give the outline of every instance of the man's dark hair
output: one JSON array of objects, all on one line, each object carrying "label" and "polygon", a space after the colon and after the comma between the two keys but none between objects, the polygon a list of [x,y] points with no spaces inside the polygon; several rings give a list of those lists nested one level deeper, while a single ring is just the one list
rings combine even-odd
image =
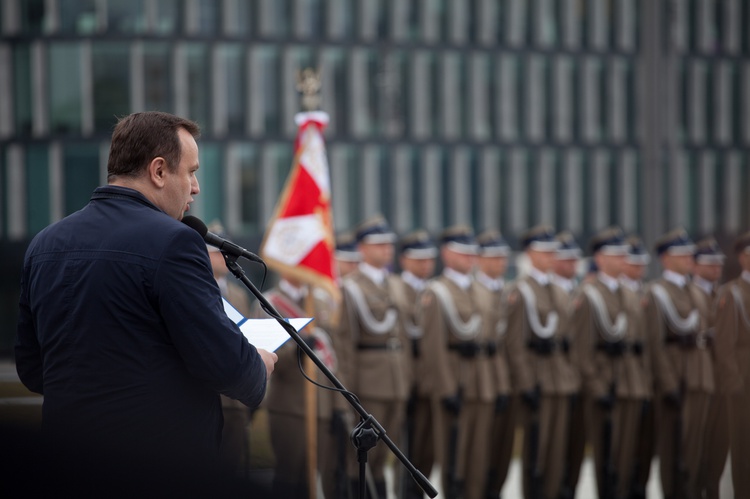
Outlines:
[{"label": "man's dark hair", "polygon": [[166,161],[167,167],[170,171],[175,171],[180,161],[181,153],[181,145],[178,133],[179,128],[183,128],[197,139],[200,134],[200,127],[194,122],[168,113],[153,111],[130,114],[119,121],[115,127],[112,138],[107,168],[109,181],[118,176],[127,176],[134,177],[140,175],[154,158],[161,157]]}]

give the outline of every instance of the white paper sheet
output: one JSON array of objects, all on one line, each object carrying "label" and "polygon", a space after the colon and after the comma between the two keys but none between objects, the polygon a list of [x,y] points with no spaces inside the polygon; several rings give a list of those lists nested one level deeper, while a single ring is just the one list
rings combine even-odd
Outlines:
[{"label": "white paper sheet", "polygon": [[[223,299],[225,311],[230,319],[239,325],[240,329],[251,344],[258,348],[273,352],[286,342],[290,337],[286,330],[274,319],[247,319],[238,311],[225,299]],[[313,318],[295,318],[286,320],[299,332],[313,320]]]}]

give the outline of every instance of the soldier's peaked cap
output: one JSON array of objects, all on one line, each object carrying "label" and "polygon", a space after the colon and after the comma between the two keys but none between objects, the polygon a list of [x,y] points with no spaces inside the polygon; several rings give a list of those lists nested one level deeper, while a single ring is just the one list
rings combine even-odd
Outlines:
[{"label": "soldier's peaked cap", "polygon": [[355,236],[358,243],[375,244],[394,243],[396,239],[395,234],[386,220],[382,215],[375,215],[358,224],[355,230]]},{"label": "soldier's peaked cap", "polygon": [[736,253],[746,252],[750,252],[750,232],[747,232],[737,237],[734,247]]},{"label": "soldier's peaked cap", "polygon": [[701,264],[707,264],[722,265],[725,259],[725,256],[715,238],[711,236],[700,239],[696,244],[694,256],[696,263]]},{"label": "soldier's peaked cap", "polygon": [[556,235],[556,239],[560,244],[555,257],[559,260],[566,260],[577,259],[582,256],[582,252],[573,235],[570,231],[563,231]]},{"label": "soldier's peaked cap", "polygon": [[629,248],[625,240],[625,235],[621,228],[617,226],[612,226],[604,229],[595,234],[591,239],[589,245],[592,254],[622,255],[623,256],[628,253]]},{"label": "soldier's peaked cap", "polygon": [[500,232],[496,229],[486,229],[476,237],[479,245],[479,251],[480,255],[489,257],[494,256],[508,256],[511,252],[510,246]]},{"label": "soldier's peaked cap", "polygon": [[358,250],[356,238],[352,232],[343,232],[336,237],[336,244],[335,255],[337,259],[352,262],[359,262],[361,259],[361,255]]},{"label": "soldier's peaked cap", "polygon": [[531,250],[548,252],[557,251],[560,245],[559,241],[556,240],[554,228],[548,225],[538,225],[531,228],[521,234],[521,242],[524,250],[532,249]]},{"label": "soldier's peaked cap", "polygon": [[626,239],[628,246],[628,253],[626,259],[627,262],[631,264],[642,265],[646,265],[650,263],[651,258],[646,247],[640,237],[632,235]]},{"label": "soldier's peaked cap", "polygon": [[658,255],[660,256],[666,253],[678,255],[693,255],[695,250],[695,245],[684,228],[676,228],[659,237],[655,244],[655,249]]},{"label": "soldier's peaked cap", "polygon": [[418,229],[403,236],[399,242],[399,250],[402,255],[409,258],[420,259],[428,259],[437,257],[438,252],[435,244],[427,231],[422,229]]},{"label": "soldier's peaked cap", "polygon": [[469,226],[463,225],[454,225],[443,230],[440,235],[439,240],[440,245],[447,247],[452,250],[459,253],[470,254],[478,254],[478,246],[474,232]]}]

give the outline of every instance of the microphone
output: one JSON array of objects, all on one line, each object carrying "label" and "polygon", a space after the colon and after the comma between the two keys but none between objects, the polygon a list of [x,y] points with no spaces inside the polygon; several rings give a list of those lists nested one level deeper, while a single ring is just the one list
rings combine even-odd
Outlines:
[{"label": "microphone", "polygon": [[198,232],[207,244],[217,247],[221,251],[228,254],[239,257],[243,257],[251,261],[263,264],[266,264],[259,256],[213,233],[209,232],[205,223],[196,217],[192,216],[186,216],[181,221]]}]

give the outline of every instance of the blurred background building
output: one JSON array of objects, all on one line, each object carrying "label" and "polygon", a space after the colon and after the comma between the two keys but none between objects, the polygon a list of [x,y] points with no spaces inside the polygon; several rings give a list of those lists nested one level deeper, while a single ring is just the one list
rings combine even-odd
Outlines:
[{"label": "blurred background building", "polygon": [[295,113],[300,109],[296,73],[307,66],[320,69],[324,109],[332,116],[327,135],[336,228],[344,229],[379,210],[400,233],[419,226],[435,231],[454,222],[501,229],[512,244],[520,231],[540,221],[568,229],[584,241],[593,231],[613,223],[642,234],[648,244],[665,229],[680,224],[696,235],[714,233],[722,242],[750,226],[750,2],[743,0],[0,0],[0,352],[9,350],[14,332],[21,259],[29,239],[45,226],[84,206],[95,186],[105,183],[109,137],[117,117],[139,110],[162,110],[194,119],[202,126],[200,192],[193,213],[206,220],[220,219],[238,240],[259,241],[292,162]]}]

